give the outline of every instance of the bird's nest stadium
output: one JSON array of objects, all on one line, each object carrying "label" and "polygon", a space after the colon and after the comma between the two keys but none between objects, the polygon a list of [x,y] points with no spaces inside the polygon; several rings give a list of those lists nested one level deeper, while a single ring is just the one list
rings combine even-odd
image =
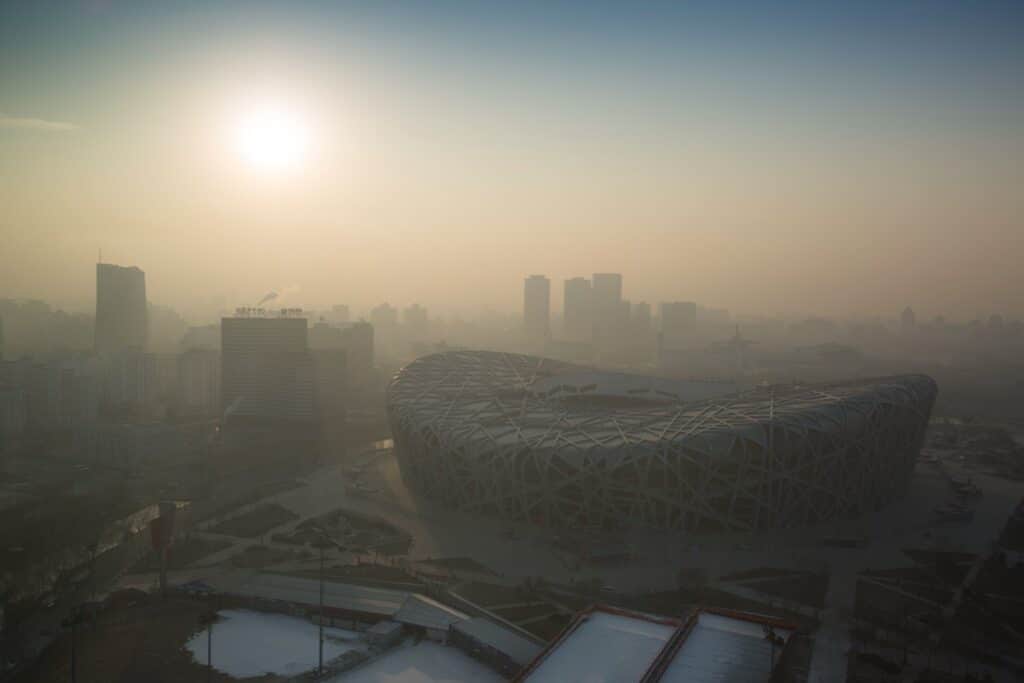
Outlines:
[{"label": "bird's nest stadium", "polygon": [[422,357],[399,371],[388,386],[387,406],[402,475],[417,491],[465,511],[559,527],[620,527],[634,525],[702,532],[751,530],[805,525],[828,519],[850,517],[879,507],[906,491],[938,388],[929,376],[910,375],[823,385],[779,385],[739,391],[731,383],[672,380],[607,372],[538,357],[492,352],[458,351]]}]

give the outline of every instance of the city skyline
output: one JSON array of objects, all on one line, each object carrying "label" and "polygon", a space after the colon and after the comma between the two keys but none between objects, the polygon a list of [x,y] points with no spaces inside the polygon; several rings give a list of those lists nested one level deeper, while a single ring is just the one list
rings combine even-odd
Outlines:
[{"label": "city skyline", "polygon": [[337,683],[460,683],[707,680],[784,683],[971,681],[1021,683],[1024,562],[1024,1],[605,0],[0,0],[0,678],[11,683],[304,680]]},{"label": "city skyline", "polygon": [[[409,313],[425,320],[471,320],[490,317],[496,314],[524,320],[524,302],[520,291],[520,300],[507,308],[498,308],[484,301],[475,309],[454,309],[424,304],[422,299],[396,300],[392,301],[369,298],[366,304],[355,306],[331,298],[315,306],[307,305],[301,287],[294,285],[283,288],[283,294],[273,290],[252,301],[226,302],[216,308],[180,311],[145,298],[145,281],[142,290],[147,309],[154,307],[183,317],[189,324],[207,324],[246,310],[247,314],[275,316],[280,311],[335,323],[376,322],[386,327],[408,322]],[[876,321],[904,322],[908,311],[924,325],[937,322],[956,324],[991,321],[994,317],[1011,321],[1019,319],[1011,310],[998,309],[967,311],[963,316],[947,315],[943,309],[923,309],[914,303],[872,311],[845,313],[827,310],[736,311],[721,307],[714,301],[692,301],[683,299],[639,298],[629,296],[622,273],[594,273],[591,277],[618,277],[618,289],[613,297],[617,304],[654,308],[660,320],[663,306],[684,303],[714,314],[717,319],[722,314],[734,320],[831,320],[839,322]],[[558,320],[568,338],[574,337],[573,326],[581,324],[587,329],[594,323],[593,280],[575,273],[561,280],[560,292],[550,291],[550,283],[560,281],[543,274],[534,274],[522,278],[525,283],[535,278],[547,280],[549,301],[547,308],[548,323]],[[88,314],[97,312],[98,296],[83,301],[81,306],[63,306],[60,302],[30,295],[22,297],[3,297],[12,302],[36,302],[73,314]],[[137,266],[96,261],[96,272],[135,272],[145,278],[145,271]],[[576,307],[584,307],[584,320],[565,322],[568,298],[582,296],[586,300],[574,302]],[[394,320],[380,320],[381,312],[387,310]],[[601,317],[607,318],[608,310],[603,310]]]},{"label": "city skyline", "polygon": [[1021,5],[990,2],[917,6],[873,2],[813,8],[801,3],[654,4],[639,13],[610,3],[446,4],[429,12],[411,3],[364,8],[316,3],[179,3],[138,7],[115,3],[9,3],[0,10],[0,201],[5,207],[0,233],[8,260],[0,276],[5,296],[44,299],[73,310],[88,310],[92,260],[99,249],[113,262],[136,264],[150,275],[152,300],[192,315],[234,308],[271,290],[301,292],[304,305],[325,309],[340,299],[363,309],[382,301],[419,302],[434,311],[517,310],[520,292],[509,284],[533,272],[559,279],[608,269],[624,274],[634,301],[697,300],[742,313],[878,314],[896,301],[961,320],[994,311],[1021,315],[1020,166],[1024,97],[1017,86],[1024,66]]}]

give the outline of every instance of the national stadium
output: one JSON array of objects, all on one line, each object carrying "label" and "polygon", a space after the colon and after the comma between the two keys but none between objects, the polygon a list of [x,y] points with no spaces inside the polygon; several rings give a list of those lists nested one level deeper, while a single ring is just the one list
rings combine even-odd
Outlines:
[{"label": "national stadium", "polygon": [[700,532],[739,531],[801,526],[836,518],[849,518],[877,508],[901,496],[909,482],[937,392],[935,381],[920,374],[816,385],[774,385],[739,391],[731,382],[677,380],[608,372],[534,356],[478,351],[456,351],[421,357],[399,371],[388,386],[387,407],[402,476],[415,490],[463,511],[563,528],[640,526]]}]

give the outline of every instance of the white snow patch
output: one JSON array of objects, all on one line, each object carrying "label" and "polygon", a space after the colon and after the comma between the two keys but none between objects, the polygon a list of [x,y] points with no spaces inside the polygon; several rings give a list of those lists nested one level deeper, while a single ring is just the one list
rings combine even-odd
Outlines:
[{"label": "white snow patch", "polygon": [[[294,675],[316,667],[318,651],[318,626],[312,622],[296,617],[243,610],[224,610],[219,612],[220,619],[213,625],[212,644],[212,660],[214,669],[238,678],[258,676],[268,673],[283,675]],[[324,628],[324,662],[351,650],[363,648],[358,633],[336,628]],[[207,665],[207,635],[205,629],[195,635],[186,645],[197,663]]]},{"label": "white snow patch", "polygon": [[369,663],[330,679],[327,683],[498,683],[505,680],[491,669],[455,648],[428,641],[422,641],[415,645],[406,645],[385,653]]}]

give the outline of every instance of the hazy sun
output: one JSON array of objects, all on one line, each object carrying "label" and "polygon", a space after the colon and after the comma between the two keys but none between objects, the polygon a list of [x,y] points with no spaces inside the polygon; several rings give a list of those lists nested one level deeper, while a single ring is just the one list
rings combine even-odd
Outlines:
[{"label": "hazy sun", "polygon": [[241,157],[251,166],[257,169],[275,171],[291,169],[301,165],[307,155],[310,142],[308,125],[299,113],[282,106],[264,105],[252,109],[245,113],[237,123],[236,140]]}]

